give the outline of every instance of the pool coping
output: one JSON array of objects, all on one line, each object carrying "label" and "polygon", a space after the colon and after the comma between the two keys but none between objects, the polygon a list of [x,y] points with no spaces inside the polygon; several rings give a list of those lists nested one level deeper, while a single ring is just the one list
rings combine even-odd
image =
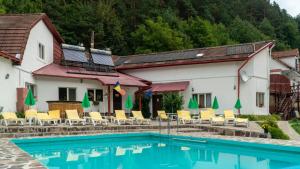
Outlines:
[{"label": "pool coping", "polygon": [[3,151],[1,156],[1,147],[0,148],[0,168],[11,167],[27,168],[29,169],[33,168],[42,169],[46,169],[46,167],[41,163],[37,160],[33,158],[26,152],[16,145],[17,142],[21,142],[44,141],[42,140],[48,141],[53,139],[57,140],[62,140],[78,138],[84,136],[86,137],[82,139],[94,138],[98,136],[102,138],[104,137],[102,136],[109,137],[113,136],[118,137],[125,137],[129,135],[136,136],[138,135],[143,136],[147,135],[167,137],[179,137],[185,139],[194,140],[198,140],[200,139],[205,141],[216,142],[224,144],[239,144],[248,146],[252,146],[254,145],[258,148],[270,149],[274,149],[283,151],[300,152],[300,142],[294,141],[279,140],[271,139],[257,138],[237,137],[217,135],[213,135],[197,133],[198,134],[184,133],[171,133],[171,135],[167,135],[166,131],[161,133],[154,131],[146,132],[130,132],[126,133],[122,132],[118,133],[111,133],[75,135],[67,136],[63,135],[57,136],[35,137],[27,138],[29,137],[19,138],[6,138],[0,139],[0,143],[4,143],[2,147],[7,147],[7,152],[13,154],[5,154]]}]

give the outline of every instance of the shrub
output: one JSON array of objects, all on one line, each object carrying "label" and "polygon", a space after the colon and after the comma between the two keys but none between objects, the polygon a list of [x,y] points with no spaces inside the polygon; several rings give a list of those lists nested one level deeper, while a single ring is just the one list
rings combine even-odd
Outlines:
[{"label": "shrub", "polygon": [[16,112],[17,117],[20,118],[24,118],[25,117],[25,113],[23,112]]},{"label": "shrub", "polygon": [[278,115],[272,114],[274,115],[241,115],[238,117],[244,118],[248,118],[250,122],[251,121],[262,121],[271,119],[272,120],[277,121],[281,119],[279,115]]},{"label": "shrub", "polygon": [[281,129],[274,127],[269,127],[268,130],[270,133],[272,138],[275,139],[280,139],[289,140],[289,138]]},{"label": "shrub", "polygon": [[300,120],[294,119],[293,119],[289,121],[290,124],[293,129],[299,134],[300,134]]},{"label": "shrub", "polygon": [[163,106],[166,112],[170,113],[174,113],[178,110],[182,109],[183,103],[184,105],[183,96],[181,95],[177,92],[169,92],[171,93],[167,93],[163,94]]}]

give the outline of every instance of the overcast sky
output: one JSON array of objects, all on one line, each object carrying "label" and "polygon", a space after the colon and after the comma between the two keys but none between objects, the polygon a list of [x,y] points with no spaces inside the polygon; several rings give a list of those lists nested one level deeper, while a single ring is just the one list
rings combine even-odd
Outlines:
[{"label": "overcast sky", "polygon": [[286,9],[289,14],[295,17],[296,16],[299,14],[300,14],[300,0],[271,0],[271,2],[275,1],[276,3],[280,5],[281,8]]}]

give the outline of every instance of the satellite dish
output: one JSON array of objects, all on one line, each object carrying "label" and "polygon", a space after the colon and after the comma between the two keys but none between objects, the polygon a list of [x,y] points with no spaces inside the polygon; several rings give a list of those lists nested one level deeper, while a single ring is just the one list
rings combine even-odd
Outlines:
[{"label": "satellite dish", "polygon": [[247,82],[250,78],[245,71],[242,71],[240,74],[241,78],[243,82]]}]

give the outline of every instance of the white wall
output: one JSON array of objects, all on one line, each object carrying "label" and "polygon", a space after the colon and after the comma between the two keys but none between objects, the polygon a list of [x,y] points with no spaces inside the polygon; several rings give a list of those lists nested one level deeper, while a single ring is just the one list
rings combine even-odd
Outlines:
[{"label": "white wall", "polygon": [[[12,65],[11,61],[7,59],[0,57],[0,106],[4,107],[3,111],[15,111],[16,107],[16,84],[17,78],[14,67]],[[9,77],[8,79],[5,78],[8,73]]]},{"label": "white wall", "polygon": [[[46,111],[48,110],[48,106],[47,101],[55,101],[59,100],[58,92],[58,88],[61,87],[67,87],[76,88],[76,100],[78,101],[82,101],[85,91],[86,93],[88,89],[102,89],[103,91],[103,102],[100,102],[100,104],[96,106],[91,106],[92,107],[86,111],[91,111],[91,110],[95,111],[106,112],[108,111],[108,99],[106,95],[107,91],[107,86],[103,86],[99,81],[93,80],[85,80],[85,79],[81,81],[80,79],[71,79],[51,77],[38,77],[36,78],[37,88],[37,92],[38,96],[37,101],[37,106],[38,110],[42,111]],[[120,86],[126,90],[126,95],[122,97],[122,106],[124,106],[127,97],[129,93],[133,98],[134,100],[134,92],[138,89],[135,87],[128,87]],[[111,87],[111,95],[110,93],[111,101],[111,113],[113,109],[113,96],[112,98],[113,87]],[[92,105],[92,101],[91,104]]]},{"label": "white wall", "polygon": [[282,64],[275,60],[271,58],[270,61],[270,70],[275,69],[288,70],[288,68]]},{"label": "white wall", "polygon": [[[183,108],[187,109],[188,102],[193,93],[212,93],[212,97],[217,96],[220,108],[217,113],[222,114],[224,109],[231,109],[233,108],[237,98],[237,71],[242,62],[227,62],[225,63],[216,63],[206,64],[190,65],[166,67],[126,70],[125,72],[131,75],[151,81],[154,83],[160,83],[182,81],[189,81],[190,84],[185,92],[183,92],[185,103]],[[269,94],[268,90],[269,82],[269,49],[267,48],[254,57],[244,68],[244,69],[251,78],[247,83],[241,82],[241,100],[243,107],[240,113],[247,114],[251,114],[255,113],[260,114],[268,114],[269,104]],[[265,107],[261,108],[256,108],[256,92],[265,92]],[[194,92],[191,91],[193,87]]]},{"label": "white wall", "polygon": [[[53,62],[53,36],[43,21],[40,21],[31,29],[26,46],[23,57],[22,63],[20,66],[16,66],[16,70],[17,68],[19,72],[19,78],[17,86],[20,87],[25,87],[26,82],[30,83],[35,84],[35,81],[31,74],[32,72]],[[44,60],[39,58],[39,54],[38,47],[39,43],[43,43],[45,52],[45,56]]]},{"label": "white wall", "polygon": [[[269,64],[270,66],[270,61],[271,57],[269,54],[269,49],[267,48],[259,53],[247,63],[247,65],[240,71],[245,71],[250,78],[247,82],[243,82],[241,79],[241,84],[240,97],[242,104],[243,108],[241,109],[241,113],[244,114],[255,114],[260,115],[269,113],[269,87],[270,69]],[[256,92],[263,92],[265,96],[264,99],[264,106],[260,108],[256,106]]]},{"label": "white wall", "polygon": [[293,68],[295,68],[295,65],[296,57],[287,57],[285,58],[279,59],[288,65]]}]

